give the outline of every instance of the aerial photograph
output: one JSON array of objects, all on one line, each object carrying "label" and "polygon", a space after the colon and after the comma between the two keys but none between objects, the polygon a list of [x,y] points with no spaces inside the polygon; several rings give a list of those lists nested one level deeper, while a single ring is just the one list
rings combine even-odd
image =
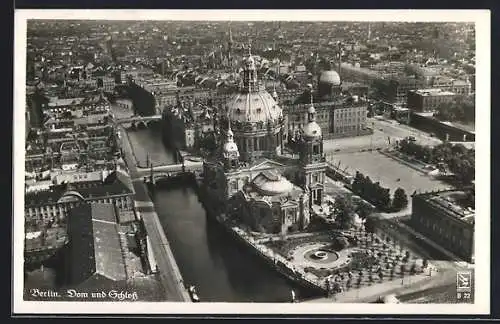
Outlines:
[{"label": "aerial photograph", "polygon": [[27,23],[24,157],[24,301],[78,301],[154,302],[474,304],[475,297],[475,198],[476,30],[474,23],[454,22],[324,21],[227,21],[29,19]]}]

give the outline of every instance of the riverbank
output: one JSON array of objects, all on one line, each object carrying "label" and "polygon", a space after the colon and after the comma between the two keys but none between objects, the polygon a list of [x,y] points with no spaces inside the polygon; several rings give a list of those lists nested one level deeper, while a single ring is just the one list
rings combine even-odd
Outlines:
[{"label": "riverbank", "polygon": [[306,273],[301,272],[300,269],[296,269],[287,259],[276,253],[261,243],[263,239],[256,239],[249,235],[244,230],[232,223],[227,219],[225,214],[218,213],[206,199],[201,184],[201,180],[197,179],[196,184],[198,196],[207,213],[208,217],[212,217],[216,222],[220,224],[231,237],[242,244],[249,252],[257,256],[273,269],[289,280],[308,290],[316,291],[318,295],[325,292],[326,287],[312,278],[308,277]]},{"label": "riverbank", "polygon": [[119,129],[121,142],[121,146],[127,166],[129,170],[135,192],[135,197],[134,202],[135,208],[143,222],[147,233],[150,239],[152,251],[156,262],[156,266],[159,273],[160,282],[164,288],[168,301],[182,301],[187,302],[191,301],[175,259],[171,250],[170,245],[162,227],[145,183],[139,176],[137,165],[137,161],[128,135],[125,129],[121,127]]},{"label": "riverbank", "polygon": [[[205,197],[203,187],[199,182],[199,197],[208,213],[237,241],[241,243],[248,251],[257,256],[273,269],[289,280],[302,287],[316,292],[314,296],[302,299],[323,301],[327,302],[333,299],[323,297],[329,293],[336,297],[352,302],[360,301],[369,303],[401,286],[407,287],[408,282],[415,282],[426,279],[425,270],[435,269],[433,265],[423,266],[423,260],[412,254],[400,249],[399,254],[388,240],[382,240],[374,234],[362,233],[358,231],[344,231],[338,235],[350,237],[349,242],[354,241],[351,249],[344,249],[339,252],[332,252],[338,256],[333,260],[335,265],[318,264],[305,260],[302,254],[308,251],[318,250],[318,242],[320,247],[329,250],[330,242],[332,233],[325,233],[329,237],[321,239],[313,234],[307,233],[295,239],[306,239],[302,242],[290,242],[290,238],[280,240],[286,244],[290,243],[291,251],[295,251],[297,247],[301,247],[303,252],[300,256],[277,250],[266,244],[277,239],[269,237],[259,237],[241,227],[222,213]],[[358,289],[353,289],[354,278],[352,273],[364,273],[358,277]],[[375,276],[380,277],[380,282],[376,282]],[[379,270],[375,271],[373,266],[378,266]],[[306,242],[311,238],[314,242]],[[362,291],[361,297],[357,292]],[[399,282],[396,277],[402,278]],[[374,273],[373,277],[368,273]]]}]

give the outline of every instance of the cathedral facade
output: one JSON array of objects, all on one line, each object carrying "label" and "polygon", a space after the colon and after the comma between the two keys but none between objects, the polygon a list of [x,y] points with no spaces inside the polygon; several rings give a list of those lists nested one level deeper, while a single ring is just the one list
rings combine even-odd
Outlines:
[{"label": "cathedral facade", "polygon": [[315,121],[315,110],[312,100],[308,111],[308,122],[301,134],[299,159],[283,155],[283,131],[285,127],[282,110],[276,102],[275,94],[271,95],[259,84],[253,59],[250,52],[244,62],[242,84],[239,92],[233,95],[226,108],[227,122],[222,131],[218,149],[204,163],[202,190],[205,194],[205,201],[209,213],[222,214],[253,231],[286,235],[288,233],[306,229],[310,221],[310,211],[313,204],[322,204],[326,166],[323,151],[323,140],[321,128]]}]

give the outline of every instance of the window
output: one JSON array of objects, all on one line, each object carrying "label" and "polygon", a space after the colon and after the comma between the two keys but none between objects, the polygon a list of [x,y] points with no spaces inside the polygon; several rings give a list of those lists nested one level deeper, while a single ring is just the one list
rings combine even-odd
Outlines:
[{"label": "window", "polygon": [[317,174],[313,174],[313,183],[315,183],[319,182],[319,175]]}]

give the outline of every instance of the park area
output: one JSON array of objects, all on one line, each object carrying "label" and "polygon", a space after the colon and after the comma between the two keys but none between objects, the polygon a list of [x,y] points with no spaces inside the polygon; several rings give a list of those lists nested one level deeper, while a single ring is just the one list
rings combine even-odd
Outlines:
[{"label": "park area", "polygon": [[450,187],[449,185],[411,168],[395,160],[376,151],[370,152],[346,153],[335,154],[331,157],[329,162],[333,163],[335,166],[339,165],[339,168],[353,175],[358,171],[369,177],[374,182],[380,182],[381,186],[391,189],[391,192],[398,188],[404,189],[407,195],[411,195],[414,191],[421,192],[446,189]]},{"label": "park area", "polygon": [[356,289],[389,282],[407,277],[426,275],[430,266],[427,261],[408,251],[388,237],[381,237],[363,230],[364,229],[353,230],[333,231],[312,236],[294,238],[290,237],[284,240],[270,241],[264,243],[269,249],[285,258],[299,273],[307,273],[314,276],[315,280],[325,285],[329,294],[334,294],[352,289]]}]

